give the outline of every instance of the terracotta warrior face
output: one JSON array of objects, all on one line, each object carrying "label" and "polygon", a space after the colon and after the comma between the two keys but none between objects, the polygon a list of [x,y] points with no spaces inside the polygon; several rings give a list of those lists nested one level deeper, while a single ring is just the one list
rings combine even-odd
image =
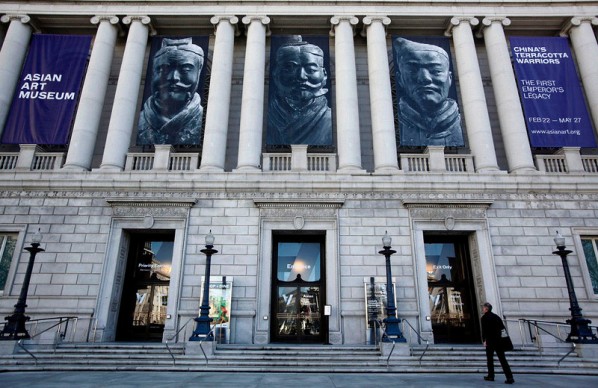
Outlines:
[{"label": "terracotta warrior face", "polygon": [[152,90],[157,103],[164,109],[178,111],[191,100],[198,87],[203,61],[197,54],[188,51],[172,49],[165,52],[154,59],[153,68]]},{"label": "terracotta warrior face", "polygon": [[429,112],[433,112],[439,109],[447,98],[452,81],[452,75],[449,69],[449,65],[448,58],[437,51],[423,50],[416,50],[406,52],[401,56],[399,64],[400,78],[400,82],[408,97],[421,111]]},{"label": "terracotta warrior face", "polygon": [[277,85],[279,93],[289,101],[299,104],[303,104],[307,103],[316,97],[325,93],[322,89],[326,85],[327,77],[326,71],[323,65],[323,57],[314,53],[318,48],[312,45],[306,45],[302,46],[289,46],[280,48],[277,55],[277,67],[275,70],[275,81]]}]

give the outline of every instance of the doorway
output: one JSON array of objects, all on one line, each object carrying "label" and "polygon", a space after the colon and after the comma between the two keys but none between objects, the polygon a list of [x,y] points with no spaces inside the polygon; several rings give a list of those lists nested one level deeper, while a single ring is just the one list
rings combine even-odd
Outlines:
[{"label": "doorway", "polygon": [[480,328],[467,235],[424,235],[424,240],[426,259],[426,271],[427,275],[430,312],[430,316],[435,343],[465,344],[479,343],[480,333]]},{"label": "doorway", "polygon": [[116,337],[116,341],[162,341],[165,323],[167,318],[166,313],[168,302],[174,240],[174,232],[158,232],[154,233],[137,233],[131,235],[129,252],[127,258],[127,263],[118,319]]},{"label": "doorway", "polygon": [[323,343],[328,329],[324,323],[324,316],[325,276],[324,272],[325,250],[325,232],[315,234],[296,234],[274,233],[273,238],[272,292],[271,315],[271,341],[287,343]]}]

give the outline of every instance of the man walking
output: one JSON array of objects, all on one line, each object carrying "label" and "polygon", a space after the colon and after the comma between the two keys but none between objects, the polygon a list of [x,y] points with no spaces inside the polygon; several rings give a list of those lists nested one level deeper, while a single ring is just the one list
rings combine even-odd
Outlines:
[{"label": "man walking", "polygon": [[486,349],[488,375],[484,377],[484,380],[489,381],[494,381],[494,364],[493,360],[494,352],[496,353],[506,378],[505,384],[513,384],[514,382],[513,376],[509,365],[505,357],[505,353],[500,344],[501,332],[505,327],[500,317],[492,312],[492,305],[486,302],[483,306],[483,312],[484,314],[481,319],[482,333],[483,342]]}]

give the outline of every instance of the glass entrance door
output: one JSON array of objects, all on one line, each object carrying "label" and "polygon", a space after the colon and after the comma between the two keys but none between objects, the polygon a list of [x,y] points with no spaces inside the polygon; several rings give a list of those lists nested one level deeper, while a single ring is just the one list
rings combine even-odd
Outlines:
[{"label": "glass entrance door", "polygon": [[463,236],[425,236],[426,267],[428,282],[430,309],[430,314],[435,343],[479,343],[480,339],[479,325],[471,266],[468,252],[467,239]]},{"label": "glass entrance door", "polygon": [[132,235],[121,301],[116,337],[117,341],[162,341],[166,316],[174,239],[174,235],[169,233],[150,233]]},{"label": "glass entrance door", "polygon": [[298,285],[294,286],[278,286],[278,308],[276,316],[277,327],[275,328],[278,339],[293,342],[315,342],[320,339],[321,329],[321,311],[319,286],[306,287]]},{"label": "glass entrance door", "polygon": [[285,235],[275,235],[273,250],[273,274],[271,336],[271,342],[300,343],[313,343],[324,342],[325,334],[327,327],[323,327],[322,322],[323,304],[325,292],[323,269],[324,235],[301,235],[297,236]]}]

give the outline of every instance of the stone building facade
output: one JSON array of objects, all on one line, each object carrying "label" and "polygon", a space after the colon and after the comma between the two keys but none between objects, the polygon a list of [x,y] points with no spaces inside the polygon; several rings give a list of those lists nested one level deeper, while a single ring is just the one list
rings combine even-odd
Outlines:
[{"label": "stone building facade", "polygon": [[[182,329],[180,341],[188,339],[200,307],[206,258],[204,235],[212,232],[218,252],[212,257],[211,276],[232,283],[226,339],[231,343],[324,342],[327,335],[332,344],[363,344],[372,340],[368,324],[384,291],[386,270],[381,237],[387,232],[392,238],[392,268],[398,317],[406,320],[405,335],[413,344],[419,335],[435,343],[480,343],[480,304],[489,300],[515,329],[520,318],[562,322],[570,315],[568,293],[560,258],[552,254],[557,230],[566,238],[574,287],[586,318],[598,321],[598,265],[595,254],[598,237],[598,161],[595,148],[531,148],[507,43],[510,36],[568,37],[594,129],[598,128],[598,47],[596,40],[598,1],[467,2],[390,2],[228,1],[179,1],[74,1],[38,2],[0,1],[3,34],[0,55],[0,122],[4,125],[32,34],[92,34],[92,47],[68,145],[60,148],[29,144],[0,145],[0,235],[4,252],[3,265],[5,284],[0,293],[0,313],[9,315],[23,283],[32,233],[39,229],[44,237],[31,279],[26,311],[33,319],[71,315],[86,320],[93,341],[166,340]],[[298,145],[277,148],[265,146],[271,35],[325,35],[329,37],[333,146],[321,148]],[[466,141],[463,147],[403,147],[399,145],[391,36],[448,36]],[[157,36],[208,36],[203,139],[197,147],[135,145],[151,41]],[[316,249],[308,264],[288,261],[287,250]],[[142,305],[152,299],[153,313]],[[168,252],[161,258],[153,245]],[[325,319],[324,306],[331,306]]]}]

